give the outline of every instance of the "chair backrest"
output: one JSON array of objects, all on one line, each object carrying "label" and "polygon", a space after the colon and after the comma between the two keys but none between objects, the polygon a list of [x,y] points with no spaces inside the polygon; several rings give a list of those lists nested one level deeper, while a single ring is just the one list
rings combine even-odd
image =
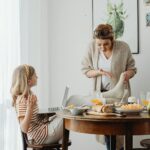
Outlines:
[{"label": "chair backrest", "polygon": [[21,132],[22,141],[23,149],[23,150],[27,150],[27,146],[26,139],[27,137],[25,133]]}]

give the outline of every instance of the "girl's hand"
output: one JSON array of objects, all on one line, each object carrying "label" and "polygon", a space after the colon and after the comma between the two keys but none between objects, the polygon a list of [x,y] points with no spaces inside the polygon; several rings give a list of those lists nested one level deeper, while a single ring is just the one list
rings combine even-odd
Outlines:
[{"label": "girl's hand", "polygon": [[27,101],[27,107],[32,109],[35,105],[37,101],[37,97],[34,95],[29,95]]},{"label": "girl's hand", "polygon": [[101,74],[109,77],[110,78],[114,77],[113,76],[111,72],[106,71],[102,69],[100,69]]}]

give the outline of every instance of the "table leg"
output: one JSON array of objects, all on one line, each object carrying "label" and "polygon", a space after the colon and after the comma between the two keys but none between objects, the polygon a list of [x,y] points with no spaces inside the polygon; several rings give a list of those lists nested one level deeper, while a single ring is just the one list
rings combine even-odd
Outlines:
[{"label": "table leg", "polygon": [[62,150],[68,150],[68,146],[69,136],[69,130],[65,129],[65,119],[63,119],[63,137],[62,146]]},{"label": "table leg", "polygon": [[110,135],[110,150],[115,150],[116,148],[116,136],[114,135]]},{"label": "table leg", "polygon": [[130,131],[131,131],[130,127],[128,126],[127,126],[125,138],[125,150],[132,150],[133,146],[133,137]]}]

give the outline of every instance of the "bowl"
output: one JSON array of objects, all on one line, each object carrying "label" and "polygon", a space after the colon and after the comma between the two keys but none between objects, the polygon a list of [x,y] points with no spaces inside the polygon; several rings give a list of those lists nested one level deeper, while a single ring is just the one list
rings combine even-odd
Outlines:
[{"label": "bowl", "polygon": [[87,109],[77,107],[73,107],[75,108],[70,109],[71,114],[74,115],[82,115],[84,111],[85,112]]}]

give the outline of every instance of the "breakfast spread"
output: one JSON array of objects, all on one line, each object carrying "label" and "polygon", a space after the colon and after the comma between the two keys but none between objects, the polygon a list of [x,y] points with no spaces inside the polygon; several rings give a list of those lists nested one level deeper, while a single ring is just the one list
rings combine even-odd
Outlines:
[{"label": "breakfast spread", "polygon": [[86,105],[76,106],[73,104],[68,105],[66,108],[70,111],[72,115],[82,115],[83,113],[89,115],[98,115],[100,116],[105,115],[107,116],[114,115],[118,116],[120,113],[120,115],[127,114],[128,115],[133,114],[139,114],[142,110],[143,112],[143,106],[139,104],[136,103],[136,98],[132,96],[128,98],[128,103],[118,102],[119,103],[109,104],[103,104],[103,102],[102,100],[98,98],[94,98],[89,101],[93,104],[91,105]]}]

